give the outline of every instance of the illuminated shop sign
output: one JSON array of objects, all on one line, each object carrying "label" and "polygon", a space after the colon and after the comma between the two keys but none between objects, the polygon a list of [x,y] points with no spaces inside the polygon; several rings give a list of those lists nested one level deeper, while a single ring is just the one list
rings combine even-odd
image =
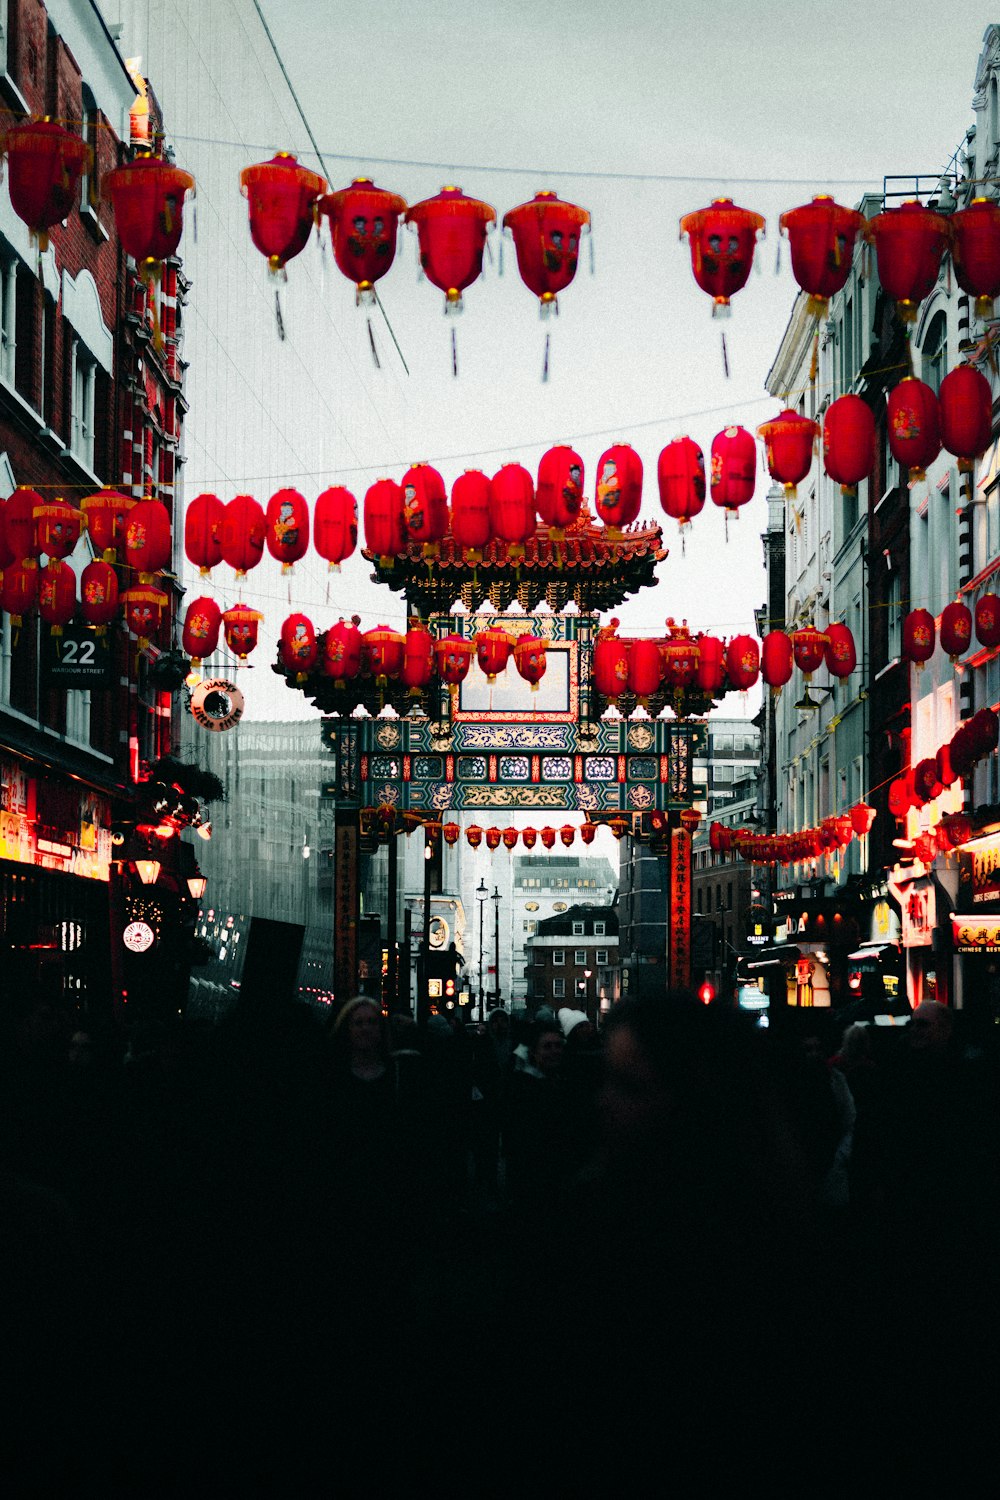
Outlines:
[{"label": "illuminated shop sign", "polygon": [[959,953],[1000,953],[1000,916],[952,916],[952,933],[955,950]]}]

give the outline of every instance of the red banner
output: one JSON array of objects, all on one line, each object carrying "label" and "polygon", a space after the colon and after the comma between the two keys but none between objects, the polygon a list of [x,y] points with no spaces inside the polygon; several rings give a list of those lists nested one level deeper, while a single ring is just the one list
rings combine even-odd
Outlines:
[{"label": "red banner", "polygon": [[691,910],[691,836],[684,828],[675,828],[671,832],[668,954],[668,982],[671,987],[690,987],[691,977],[690,946]]}]

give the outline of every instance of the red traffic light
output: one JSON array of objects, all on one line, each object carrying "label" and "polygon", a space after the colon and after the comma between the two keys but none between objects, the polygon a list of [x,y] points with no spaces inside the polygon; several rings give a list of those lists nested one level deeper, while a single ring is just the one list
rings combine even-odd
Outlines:
[{"label": "red traffic light", "polygon": [[715,999],[716,995],[715,987],[709,982],[705,981],[700,987],[698,993],[699,998],[703,1004],[708,1005]]}]

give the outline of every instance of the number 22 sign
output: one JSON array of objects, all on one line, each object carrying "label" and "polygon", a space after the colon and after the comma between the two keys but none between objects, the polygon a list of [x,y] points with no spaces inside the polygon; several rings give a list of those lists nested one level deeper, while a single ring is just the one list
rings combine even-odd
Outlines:
[{"label": "number 22 sign", "polygon": [[62,636],[54,637],[43,631],[44,646],[43,671],[47,685],[68,688],[106,685],[110,679],[111,655],[108,636],[100,637],[84,625],[75,623],[65,626]]}]

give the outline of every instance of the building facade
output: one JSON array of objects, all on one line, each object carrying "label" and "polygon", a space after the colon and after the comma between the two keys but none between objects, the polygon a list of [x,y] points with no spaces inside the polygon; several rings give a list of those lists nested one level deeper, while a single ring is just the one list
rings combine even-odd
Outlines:
[{"label": "building facade", "polygon": [[583,1011],[596,1026],[621,997],[621,973],[618,958],[618,917],[614,906],[574,904],[541,920],[525,944],[528,973],[528,1010],[533,1013],[543,1003],[557,1011],[563,1006]]}]

